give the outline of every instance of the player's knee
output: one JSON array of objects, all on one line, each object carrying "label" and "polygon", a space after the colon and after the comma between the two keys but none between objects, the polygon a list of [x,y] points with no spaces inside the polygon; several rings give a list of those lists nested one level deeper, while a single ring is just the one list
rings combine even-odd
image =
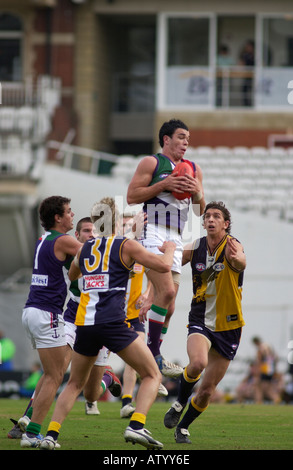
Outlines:
[{"label": "player's knee", "polygon": [[153,387],[158,388],[161,382],[162,376],[156,364],[154,367],[149,368],[141,373],[140,376],[141,380],[144,381],[149,382],[147,383],[152,384]]},{"label": "player's knee", "polygon": [[161,383],[162,377],[161,373],[157,367],[156,368],[154,372],[154,379],[155,381],[157,386],[159,387],[160,383]]},{"label": "player's knee", "polygon": [[62,371],[56,369],[56,370],[49,372],[51,373],[45,373],[44,371],[44,377],[43,379],[46,387],[53,387],[57,389],[62,383],[62,382],[64,375],[62,372]]},{"label": "player's knee", "polygon": [[203,357],[195,357],[197,358],[192,358],[189,363],[187,372],[190,377],[196,377],[203,372],[207,365],[207,359]]},{"label": "player's knee", "polygon": [[174,300],[175,294],[175,290],[173,286],[169,286],[164,292],[163,294],[164,298],[164,302],[167,306],[168,305]]}]

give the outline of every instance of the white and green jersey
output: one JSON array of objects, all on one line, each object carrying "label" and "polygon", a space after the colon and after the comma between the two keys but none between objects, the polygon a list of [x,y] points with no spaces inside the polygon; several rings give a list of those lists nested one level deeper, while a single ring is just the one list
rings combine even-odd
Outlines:
[{"label": "white and green jersey", "polygon": [[[185,224],[187,220],[190,202],[190,198],[179,200],[174,197],[170,191],[164,191],[153,198],[145,202],[143,208],[144,211],[147,215],[147,223],[150,224],[162,226],[168,228],[175,229],[180,234],[182,234]],[[150,186],[162,180],[171,174],[176,165],[165,155],[159,153],[153,156],[157,159],[157,164],[151,181],[149,185]],[[196,170],[194,162],[189,162],[193,167],[195,172]],[[187,160],[182,160],[183,161],[189,161]]]}]

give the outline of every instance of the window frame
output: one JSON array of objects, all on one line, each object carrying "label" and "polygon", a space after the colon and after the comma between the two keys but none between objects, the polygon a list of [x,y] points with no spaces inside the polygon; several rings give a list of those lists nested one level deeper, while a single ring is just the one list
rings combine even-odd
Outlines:
[{"label": "window frame", "polygon": [[[254,104],[250,107],[239,106],[218,107],[216,104],[216,73],[217,35],[217,21],[219,16],[223,16],[223,13],[204,12],[163,12],[158,14],[157,25],[157,46],[156,81],[157,85],[156,94],[156,107],[157,111],[198,111],[211,111],[220,112],[224,109],[234,111],[240,110],[253,111],[292,112],[292,108],[289,104],[277,104],[270,106],[261,102],[261,97],[258,90],[261,85],[262,76],[265,69],[262,63],[263,43],[264,42],[263,31],[264,19],[275,18],[283,18],[293,13],[285,12],[260,12],[252,13],[255,19],[255,29],[254,33],[255,47],[255,55],[254,78],[255,87],[254,92]],[[167,101],[168,46],[167,42],[168,34],[168,22],[169,18],[193,18],[209,18],[209,59],[208,72],[211,88],[209,96],[209,103],[206,105],[192,103],[170,104]],[[247,16],[247,14],[238,14],[234,12],[232,13],[227,13],[227,16]],[[290,91],[286,89],[284,93],[287,97]],[[293,66],[287,68],[293,71]]]},{"label": "window frame", "polygon": [[24,47],[23,40],[24,36],[23,23],[23,19],[18,15],[8,11],[0,11],[0,14],[6,14],[13,17],[17,18],[20,22],[21,28],[20,30],[0,30],[0,40],[3,39],[7,40],[11,39],[15,39],[19,40],[19,47],[20,71],[20,75],[19,79],[15,80],[14,81],[12,76],[11,80],[1,80],[2,83],[16,83],[14,84],[21,83],[23,80],[23,55]]}]

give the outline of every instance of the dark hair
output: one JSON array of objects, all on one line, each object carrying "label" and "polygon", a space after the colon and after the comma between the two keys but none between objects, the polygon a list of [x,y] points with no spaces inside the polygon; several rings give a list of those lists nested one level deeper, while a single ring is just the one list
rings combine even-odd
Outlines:
[{"label": "dark hair", "polygon": [[257,345],[261,343],[261,341],[260,337],[256,336],[255,335],[252,339],[252,342]]},{"label": "dark hair", "polygon": [[167,122],[164,123],[161,127],[159,133],[159,143],[162,149],[164,142],[163,137],[166,135],[170,137],[172,137],[172,136],[176,130],[176,129],[180,128],[184,129],[188,131],[189,130],[186,124],[185,124],[180,120],[174,119],[172,119]]},{"label": "dark hair", "polygon": [[40,220],[42,227],[46,230],[50,230],[55,224],[55,215],[63,216],[64,212],[64,205],[70,203],[71,199],[60,196],[52,196],[43,200],[39,208],[39,212]]},{"label": "dark hair", "polygon": [[82,226],[83,223],[92,223],[91,217],[87,216],[89,217],[85,217],[81,219],[77,222],[76,229],[77,232],[80,233]]},{"label": "dark hair", "polygon": [[224,203],[222,201],[216,202],[218,201],[213,201],[209,203],[205,207],[203,215],[203,220],[204,220],[207,210],[212,209],[217,209],[221,211],[223,215],[225,221],[229,221],[229,225],[226,230],[227,233],[230,234],[231,228],[231,215],[229,211],[226,207]]}]

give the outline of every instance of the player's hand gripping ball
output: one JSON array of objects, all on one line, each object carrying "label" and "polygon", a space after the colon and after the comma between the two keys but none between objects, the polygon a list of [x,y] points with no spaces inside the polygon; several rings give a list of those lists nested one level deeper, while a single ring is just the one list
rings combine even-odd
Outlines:
[{"label": "player's hand gripping ball", "polygon": [[[192,164],[186,161],[181,161],[181,162],[177,164],[177,165],[172,172],[172,174],[178,172],[177,176],[184,176],[188,174],[194,177],[195,176],[194,171]],[[191,193],[186,191],[182,193],[180,193],[173,191],[172,194],[176,199],[181,200],[191,197]]]}]

